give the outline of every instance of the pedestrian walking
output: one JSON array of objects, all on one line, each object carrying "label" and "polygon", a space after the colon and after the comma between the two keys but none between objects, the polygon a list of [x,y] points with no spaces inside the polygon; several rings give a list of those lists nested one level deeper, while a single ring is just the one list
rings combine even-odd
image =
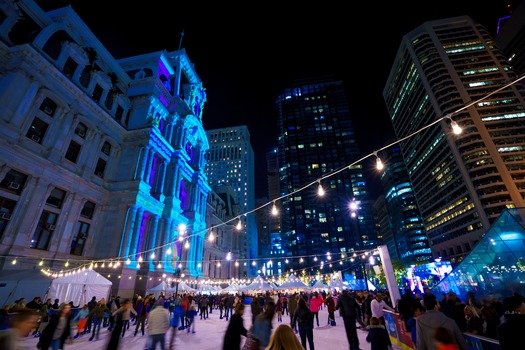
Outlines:
[{"label": "pedestrian walking", "polygon": [[132,314],[136,315],[136,312],[133,308],[132,303],[130,299],[125,299],[118,310],[112,313],[113,317],[114,315],[115,324],[110,337],[106,350],[118,350],[120,338],[124,336],[127,324],[129,324],[131,315]]},{"label": "pedestrian walking", "polygon": [[359,313],[359,305],[355,299],[348,290],[344,290],[341,295],[339,295],[335,310],[341,310],[341,315],[343,319],[346,334],[350,349],[351,350],[359,350],[359,340],[357,334],[356,324],[357,316]]},{"label": "pedestrian walking", "polygon": [[91,317],[92,323],[92,332],[89,341],[94,341],[92,340],[98,341],[99,339],[100,330],[103,319],[105,313],[109,313],[109,309],[108,309],[104,298],[102,298],[93,309],[89,312],[88,317]]},{"label": "pedestrian walking", "polygon": [[276,305],[274,301],[269,301],[266,306],[266,309],[262,313],[257,316],[253,325],[252,332],[252,337],[258,340],[259,345],[259,349],[264,350],[269,343],[271,335],[273,317],[274,317],[276,310]]},{"label": "pedestrian walking", "polygon": [[309,346],[309,350],[315,350],[314,342],[313,337],[313,324],[314,320],[313,315],[306,303],[306,300],[303,298],[299,298],[297,307],[295,311],[293,319],[292,328],[295,329],[295,325],[298,325],[301,343],[305,350],[307,349],[307,339]]},{"label": "pedestrian walking", "polygon": [[65,340],[69,338],[71,330],[71,321],[72,317],[71,312],[71,306],[64,303],[60,305],[58,314],[52,315],[48,324],[43,331],[37,346],[41,350],[46,350],[50,349],[55,350],[64,349]]},{"label": "pedestrian walking", "polygon": [[164,306],[164,299],[159,299],[156,304],[154,308],[149,312],[148,319],[148,332],[150,339],[150,350],[156,350],[157,344],[159,344],[161,350],[165,350],[165,344],[166,334],[170,327],[170,319],[169,312]]},{"label": "pedestrian walking", "polygon": [[151,297],[147,296],[144,298],[139,298],[136,305],[135,309],[137,313],[137,319],[136,326],[134,334],[134,336],[136,336],[139,328],[140,327],[143,337],[145,334],[145,328],[146,320],[148,316],[150,309],[150,298]]},{"label": "pedestrian walking", "polygon": [[230,319],[223,341],[223,350],[240,350],[241,339],[241,335],[247,337],[247,330],[243,324],[243,317],[245,306],[243,303],[239,303],[236,308],[234,313]]},{"label": "pedestrian walking", "polygon": [[25,348],[24,341],[34,328],[38,326],[39,313],[36,310],[29,308],[15,312],[10,319],[9,328],[0,334],[0,349],[5,350],[24,350]]}]

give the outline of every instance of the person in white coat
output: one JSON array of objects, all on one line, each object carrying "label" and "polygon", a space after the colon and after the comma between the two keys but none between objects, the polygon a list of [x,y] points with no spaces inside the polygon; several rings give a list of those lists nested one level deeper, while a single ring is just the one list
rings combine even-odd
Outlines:
[{"label": "person in white coat", "polygon": [[148,332],[149,336],[150,350],[155,350],[158,342],[160,345],[160,349],[163,350],[165,349],[165,337],[170,327],[169,318],[169,311],[164,306],[164,299],[160,298],[153,309],[149,312],[148,319]]}]

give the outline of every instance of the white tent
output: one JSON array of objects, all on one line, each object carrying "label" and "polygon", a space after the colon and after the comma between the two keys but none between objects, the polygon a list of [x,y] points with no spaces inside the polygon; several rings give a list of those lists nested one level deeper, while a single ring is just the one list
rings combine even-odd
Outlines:
[{"label": "white tent", "polygon": [[109,300],[112,283],[97,272],[87,268],[86,270],[66,276],[57,278],[52,281],[48,297],[52,299],[59,299],[59,302],[63,302],[67,303],[73,301],[74,305],[82,305],[86,304],[95,296],[97,301],[103,298]]},{"label": "white tent", "polygon": [[161,293],[165,295],[167,293],[165,293],[169,288],[166,282],[167,281],[162,281],[161,283],[156,286],[151,288],[147,290],[148,293],[152,293],[154,294],[157,299]]},{"label": "white tent", "polygon": [[269,290],[274,290],[275,288],[273,287],[267,282],[259,275],[254,279],[252,283],[241,289],[244,291],[259,291],[261,292]]},{"label": "white tent", "polygon": [[44,274],[41,270],[32,269],[30,270],[4,270],[0,271],[0,306],[12,304],[23,296],[26,300],[26,303],[30,301],[35,297],[40,296],[44,301],[53,279]]},{"label": "white tent", "polygon": [[330,287],[322,282],[318,280],[317,280],[314,285],[313,285],[309,288],[314,289],[330,289]]},{"label": "white tent", "polygon": [[198,290],[191,287],[185,283],[183,282],[178,282],[178,286],[177,288],[177,283],[174,287],[170,288],[167,289],[168,292],[172,292],[174,293],[177,289],[177,293],[181,291],[194,292],[195,292]]},{"label": "white tent", "polygon": [[290,275],[284,283],[279,286],[279,289],[309,289],[309,286],[304,283],[297,278],[294,274],[290,274]]}]

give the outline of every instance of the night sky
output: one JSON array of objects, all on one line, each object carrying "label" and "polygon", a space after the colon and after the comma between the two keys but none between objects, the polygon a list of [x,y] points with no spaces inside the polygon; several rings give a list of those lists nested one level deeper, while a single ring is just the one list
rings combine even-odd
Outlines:
[{"label": "night sky", "polygon": [[[290,79],[326,74],[342,79],[349,93],[350,107],[361,153],[366,155],[388,144],[393,132],[382,96],[382,92],[402,36],[426,21],[464,15],[469,15],[495,35],[499,18],[507,15],[521,0],[480,0],[406,1],[372,2],[366,1],[334,2],[250,2],[240,6],[225,2],[216,2],[210,7],[201,2],[154,1],[38,0],[37,4],[46,10],[70,5],[116,59],[163,50],[173,51],[178,49],[183,30],[182,46],[193,63],[207,93],[207,101],[202,115],[205,130],[238,125],[248,125],[256,158],[256,180],[256,197],[266,196],[266,166],[265,153],[273,149],[277,143],[274,101],[280,88]],[[370,178],[372,196],[379,193],[374,178]],[[114,6],[123,6],[117,12]]]}]

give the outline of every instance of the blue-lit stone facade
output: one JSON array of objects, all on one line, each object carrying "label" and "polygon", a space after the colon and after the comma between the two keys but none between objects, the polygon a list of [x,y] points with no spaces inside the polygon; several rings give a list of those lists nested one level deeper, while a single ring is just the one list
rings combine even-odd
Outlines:
[{"label": "blue-lit stone facade", "polygon": [[6,257],[0,261],[2,269],[12,268],[9,257],[17,257],[17,269],[38,268],[66,272],[98,260],[113,268],[101,271],[112,279],[114,292],[126,297],[159,283],[148,278],[179,270],[192,277],[201,277],[204,243],[207,195],[211,191],[204,170],[208,140],[202,124],[202,113],[206,99],[205,89],[185,51],[157,52],[116,60],[98,40],[70,6],[44,14],[33,1],[8,1],[0,4],[1,11],[6,14],[0,27],[3,44],[0,48],[3,70],[0,81],[0,255]]}]

